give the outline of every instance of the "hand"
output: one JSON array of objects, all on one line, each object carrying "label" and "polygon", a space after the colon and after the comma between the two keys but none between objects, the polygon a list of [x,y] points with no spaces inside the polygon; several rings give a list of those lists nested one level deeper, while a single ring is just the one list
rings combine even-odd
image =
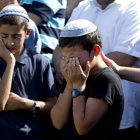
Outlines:
[{"label": "hand", "polygon": [[68,66],[69,60],[65,57],[63,57],[60,64],[60,68],[61,72],[65,79],[68,84],[71,84],[71,82],[68,76],[68,68],[69,70]]},{"label": "hand", "polygon": [[9,94],[9,97],[5,107],[5,110],[9,111],[19,109],[21,109],[22,103],[22,97],[21,97],[18,95],[12,92]]},{"label": "hand", "polygon": [[71,82],[72,82],[73,88],[78,89],[82,91],[84,90],[86,86],[86,82],[89,75],[90,67],[89,62],[87,62],[85,71],[84,72],[81,66],[77,57],[75,58],[70,58],[68,68],[68,76]]},{"label": "hand", "polygon": [[15,58],[11,52],[6,48],[2,40],[0,38],[0,56],[3,60],[4,58],[4,60],[7,64],[13,62],[15,62]]},{"label": "hand", "polygon": [[101,56],[104,62],[115,71],[118,73],[120,68],[120,66],[118,65],[112,60],[106,57],[103,52],[101,52]]}]

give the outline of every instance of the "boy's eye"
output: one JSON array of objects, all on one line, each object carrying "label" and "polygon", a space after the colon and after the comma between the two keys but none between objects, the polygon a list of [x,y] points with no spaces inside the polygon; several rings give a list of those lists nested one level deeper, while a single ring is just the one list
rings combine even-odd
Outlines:
[{"label": "boy's eye", "polygon": [[17,35],[15,36],[14,37],[14,38],[18,38],[22,37]]},{"label": "boy's eye", "polygon": [[1,38],[6,38],[8,36],[1,36]]}]

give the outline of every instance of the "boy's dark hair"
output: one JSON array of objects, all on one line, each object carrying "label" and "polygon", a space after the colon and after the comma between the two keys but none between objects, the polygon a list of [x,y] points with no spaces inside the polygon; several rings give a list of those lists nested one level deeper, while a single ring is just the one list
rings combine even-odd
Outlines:
[{"label": "boy's dark hair", "polygon": [[24,30],[27,31],[28,27],[28,20],[23,17],[15,15],[9,15],[1,17],[0,18],[0,26],[4,24],[13,25],[19,26],[20,28],[24,26]]},{"label": "boy's dark hair", "polygon": [[61,48],[68,47],[73,47],[77,45],[79,45],[83,47],[83,49],[89,51],[90,53],[96,43],[97,44],[101,47],[102,47],[102,39],[100,34],[97,28],[96,31],[93,32],[82,36],[76,37],[60,37],[59,41],[59,45]]}]

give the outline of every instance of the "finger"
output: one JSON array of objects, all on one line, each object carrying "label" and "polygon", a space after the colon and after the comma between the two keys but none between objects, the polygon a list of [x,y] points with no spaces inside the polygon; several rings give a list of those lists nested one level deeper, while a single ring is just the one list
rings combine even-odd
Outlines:
[{"label": "finger", "polygon": [[105,56],[103,52],[101,54],[102,59],[106,62],[111,62],[111,60],[107,57]]},{"label": "finger", "polygon": [[103,52],[101,52],[101,56],[104,61],[106,60],[106,57]]},{"label": "finger", "polygon": [[78,58],[76,58],[75,62],[76,60],[76,66],[78,71],[82,72],[83,71]]},{"label": "finger", "polygon": [[89,75],[90,67],[89,61],[87,61],[86,66],[85,73],[84,71],[85,75],[89,76],[87,75]]},{"label": "finger", "polygon": [[[1,38],[0,40],[0,47],[4,49],[6,49],[6,48],[3,41],[2,40]],[[8,49],[7,48],[7,50],[8,50]]]},{"label": "finger", "polygon": [[75,69],[75,65],[76,66],[74,58],[70,58],[69,61],[69,68],[71,69]]},{"label": "finger", "polygon": [[65,57],[62,57],[61,63],[61,67],[65,67],[67,63]]},{"label": "finger", "polygon": [[0,39],[0,48],[1,48],[3,52],[7,52],[11,54],[11,53],[6,47],[2,39]]}]

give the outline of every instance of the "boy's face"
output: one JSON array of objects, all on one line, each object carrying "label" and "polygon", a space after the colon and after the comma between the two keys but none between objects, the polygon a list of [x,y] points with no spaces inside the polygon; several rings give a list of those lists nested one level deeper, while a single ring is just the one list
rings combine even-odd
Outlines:
[{"label": "boy's face", "polygon": [[0,28],[0,37],[5,45],[5,47],[15,56],[16,60],[21,54],[24,49],[24,40],[29,36],[26,33],[24,29],[24,26],[20,28],[18,26],[14,25],[4,24],[5,25],[1,25]]},{"label": "boy's face", "polygon": [[84,50],[80,47],[78,46],[74,46],[76,47],[69,47],[71,48],[66,47],[62,48],[62,52],[63,56],[69,59],[69,58],[78,57],[80,64],[83,70],[85,70],[87,61],[91,61],[93,57],[93,54],[92,56],[93,53],[89,53],[88,51]]}]

